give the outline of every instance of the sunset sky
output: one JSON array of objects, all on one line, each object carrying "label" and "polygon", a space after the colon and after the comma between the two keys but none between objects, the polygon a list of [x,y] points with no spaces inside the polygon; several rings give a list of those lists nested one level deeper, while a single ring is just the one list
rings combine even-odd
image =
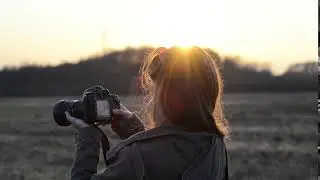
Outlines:
[{"label": "sunset sky", "polygon": [[103,48],[117,49],[132,46],[151,45],[155,46],[188,45],[193,44],[212,48],[223,54],[230,54],[242,56],[245,60],[271,63],[274,72],[279,73],[283,71],[292,63],[309,60],[317,60],[317,5],[318,1],[314,0],[156,0],[30,0],[0,0],[0,67],[7,65],[19,65],[25,63],[56,64],[67,61],[73,62],[79,60],[80,57],[85,57],[99,52]]}]

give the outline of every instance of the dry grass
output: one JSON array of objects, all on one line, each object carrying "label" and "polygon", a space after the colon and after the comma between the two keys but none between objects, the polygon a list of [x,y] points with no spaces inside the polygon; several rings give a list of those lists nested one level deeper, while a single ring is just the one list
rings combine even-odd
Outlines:
[{"label": "dry grass", "polygon": [[[317,174],[317,156],[316,152],[317,122],[318,114],[316,108],[316,93],[307,93],[303,94],[233,94],[225,96],[226,113],[231,125],[232,135],[231,139],[227,144],[229,154],[231,179],[257,179],[262,180],[266,179],[281,180],[288,179],[292,180],[313,179]],[[43,98],[21,99],[11,98],[9,99],[0,99],[0,176],[0,180],[29,179],[69,179],[69,174],[74,152],[73,129],[68,127],[58,127],[54,122],[51,116],[52,104],[60,98]],[[135,97],[122,97],[122,102],[129,108],[137,110],[141,101]],[[103,168],[102,157],[99,168]]]}]

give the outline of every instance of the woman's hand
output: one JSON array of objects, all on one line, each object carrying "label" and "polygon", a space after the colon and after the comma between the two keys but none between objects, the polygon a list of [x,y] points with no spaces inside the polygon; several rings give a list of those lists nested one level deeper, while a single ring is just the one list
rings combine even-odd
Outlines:
[{"label": "woman's hand", "polygon": [[[121,122],[130,120],[134,115],[134,113],[129,111],[129,110],[125,108],[121,103],[120,106],[121,109],[114,109],[113,112],[113,122],[118,122],[111,125],[116,126],[118,126],[120,121],[122,121]],[[72,116],[71,116],[69,112],[65,112],[66,118],[71,124],[72,122],[72,126],[77,129],[84,128],[86,127],[93,126],[86,123],[81,119],[76,118]],[[105,125],[105,123],[101,122],[103,123],[95,123],[95,125]]]},{"label": "woman's hand", "polygon": [[120,109],[113,109],[113,119],[116,120],[128,120],[132,118],[134,114],[133,112],[129,111],[126,107],[121,104],[120,105]]},{"label": "woman's hand", "polygon": [[[120,105],[120,109],[113,109],[113,113],[111,127],[114,132],[117,133],[120,138],[123,139],[127,138],[136,133],[144,130],[144,126],[143,124],[135,113],[130,111],[121,104]],[[94,125],[88,124],[82,120],[74,117],[72,116],[67,112],[65,112],[66,118],[69,122],[71,122],[73,127],[79,130],[80,129],[88,127],[101,125],[105,125],[103,122],[99,123],[95,123]]]},{"label": "woman's hand", "polygon": [[122,140],[123,139],[127,138],[134,134],[144,130],[144,126],[142,122],[140,121],[138,117],[135,113],[130,111],[120,104],[120,109],[114,109],[113,111],[113,115],[111,127],[119,136]]},{"label": "woman's hand", "polygon": [[[74,126],[77,130],[78,129],[87,127],[94,126],[86,123],[81,119],[76,118],[72,116],[71,116],[69,112],[65,112],[66,118],[71,124],[72,122],[73,128]],[[96,122],[93,124],[97,126],[100,125],[105,125],[105,123],[103,122]]]},{"label": "woman's hand", "polygon": [[86,127],[90,127],[90,125],[86,123],[82,120],[74,117],[70,115],[70,113],[69,112],[65,112],[66,118],[71,124],[72,122],[72,126],[77,129],[85,128]]}]

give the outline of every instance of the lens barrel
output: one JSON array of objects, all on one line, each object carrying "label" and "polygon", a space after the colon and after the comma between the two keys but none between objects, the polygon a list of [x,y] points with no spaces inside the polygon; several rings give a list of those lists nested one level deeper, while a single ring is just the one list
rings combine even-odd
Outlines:
[{"label": "lens barrel", "polygon": [[60,100],[54,105],[53,110],[53,114],[54,120],[58,125],[63,126],[68,126],[72,124],[66,119],[65,113],[66,111],[70,113],[71,116],[82,119],[84,115],[83,109],[82,102],[78,100],[68,101],[70,100]]},{"label": "lens barrel", "polygon": [[65,111],[67,111],[68,107],[68,101],[66,100],[61,100],[55,104],[53,110],[53,114],[54,120],[58,125],[63,126],[68,126],[72,124],[67,120],[65,115]]}]

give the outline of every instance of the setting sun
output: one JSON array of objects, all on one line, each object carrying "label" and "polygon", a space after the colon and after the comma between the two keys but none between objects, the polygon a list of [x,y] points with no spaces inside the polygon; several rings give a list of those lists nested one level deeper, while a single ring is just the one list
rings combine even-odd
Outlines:
[{"label": "setting sun", "polygon": [[193,45],[202,46],[209,46],[222,44],[225,37],[223,36],[221,27],[229,28],[228,24],[223,23],[223,13],[218,9],[223,9],[223,7],[227,5],[221,1],[203,1],[164,1],[155,5],[152,9],[153,13],[146,16],[146,22],[150,22],[153,26],[152,31],[148,33],[152,36],[149,41],[156,45],[169,47],[174,45],[183,46],[189,46]]},{"label": "setting sun", "polygon": [[[172,1],[169,7],[167,3],[160,4],[157,10],[157,14],[156,19],[159,19],[158,24],[159,25],[155,31],[156,33],[154,38],[157,40],[160,45],[169,46],[177,45],[180,46],[189,46],[193,45],[204,46],[209,46],[211,42],[208,42],[211,38],[207,36],[210,31],[212,36],[218,33],[216,27],[214,27],[214,23],[210,23],[209,20],[210,18],[213,22],[217,21],[218,13],[213,11],[212,6],[210,6],[209,1],[202,2],[200,1],[189,1],[181,3],[181,1]],[[201,4],[201,8],[197,8],[197,4]],[[219,36],[214,37],[217,42]],[[218,4],[215,5],[218,6]]]}]

